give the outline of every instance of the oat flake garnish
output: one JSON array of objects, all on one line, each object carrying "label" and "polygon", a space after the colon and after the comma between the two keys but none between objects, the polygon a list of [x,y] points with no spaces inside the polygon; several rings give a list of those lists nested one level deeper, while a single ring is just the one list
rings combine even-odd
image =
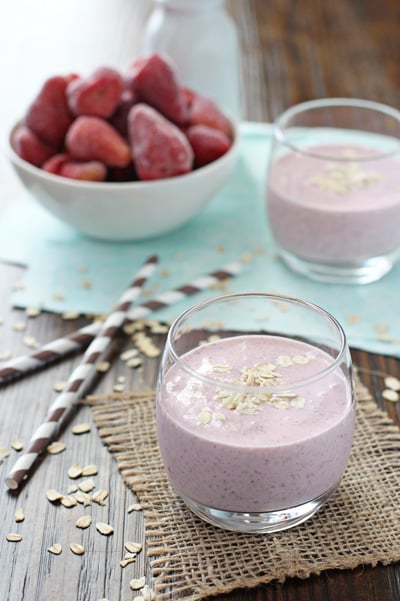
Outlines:
[{"label": "oat flake garnish", "polygon": [[212,416],[210,412],[206,410],[204,410],[200,412],[198,416],[198,423],[205,425],[211,422]]},{"label": "oat flake garnish", "polygon": [[212,367],[213,371],[220,372],[227,372],[232,370],[232,366],[228,364],[214,364],[216,365],[212,365]]},{"label": "oat flake garnish", "polygon": [[292,357],[293,362],[297,364],[307,364],[310,362],[310,358],[306,356],[301,355],[297,355]]}]

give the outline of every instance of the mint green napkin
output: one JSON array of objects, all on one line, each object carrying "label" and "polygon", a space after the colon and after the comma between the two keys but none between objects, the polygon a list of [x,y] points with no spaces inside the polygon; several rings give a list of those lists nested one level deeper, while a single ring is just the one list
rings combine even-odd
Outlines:
[{"label": "mint green napkin", "polygon": [[[3,214],[0,223],[0,257],[3,261],[27,265],[22,279],[24,287],[13,292],[9,302],[18,307],[39,306],[53,312],[76,311],[83,313],[100,313],[109,311],[138,268],[150,253],[159,253],[160,268],[148,284],[142,299],[144,301],[161,292],[183,284],[203,274],[214,270],[231,261],[243,259],[243,271],[230,282],[229,291],[275,292],[299,297],[316,303],[332,313],[343,325],[351,345],[370,351],[400,356],[400,264],[379,282],[361,286],[324,284],[310,281],[289,271],[276,256],[276,250],[266,220],[264,201],[266,172],[272,128],[267,124],[245,123],[241,127],[240,155],[234,172],[225,186],[214,198],[202,213],[180,229],[166,236],[140,242],[126,243],[99,242],[82,236],[49,215],[26,194],[14,200]],[[208,290],[154,314],[158,319],[170,320],[196,301],[215,295],[216,290]]]}]

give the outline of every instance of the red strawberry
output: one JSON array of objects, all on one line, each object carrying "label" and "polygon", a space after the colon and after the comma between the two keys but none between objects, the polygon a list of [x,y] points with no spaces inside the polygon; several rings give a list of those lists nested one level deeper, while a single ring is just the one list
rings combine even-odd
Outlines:
[{"label": "red strawberry", "polygon": [[61,167],[66,161],[70,160],[70,156],[64,153],[59,153],[53,156],[42,165],[42,169],[50,173],[54,174],[59,175]]},{"label": "red strawberry", "polygon": [[186,137],[179,128],[169,121],[154,109],[140,102],[132,108],[129,114],[128,121],[129,137],[131,145],[133,159],[139,178],[143,180],[151,180],[171,177],[189,172],[192,168],[193,151]]},{"label": "red strawberry", "polygon": [[107,169],[103,162],[97,161],[89,161],[85,162],[73,161],[66,161],[62,163],[59,171],[59,175],[65,177],[78,180],[98,182],[104,181],[106,179]]},{"label": "red strawberry", "polygon": [[111,125],[105,121],[97,117],[87,116],[79,116],[73,123],[69,129],[66,136],[66,146],[73,159],[84,161],[99,160],[108,166],[117,167],[125,167],[131,162],[131,155],[129,145]]},{"label": "red strawberry", "polygon": [[191,99],[188,110],[188,123],[191,125],[205,125],[221,131],[232,138],[232,127],[228,118],[224,115],[215,102],[211,99],[194,92],[191,93],[191,97],[188,96],[188,91],[186,91],[186,97]]},{"label": "red strawberry", "polygon": [[79,78],[72,81],[68,86],[66,90],[68,105],[71,111],[76,115],[88,115],[106,118],[110,117],[117,106],[121,96],[123,88],[123,83],[121,75],[114,69],[107,67],[98,67],[88,78]]},{"label": "red strawberry", "polygon": [[131,88],[139,95],[140,100],[150,105],[155,108],[171,121],[177,124],[181,124],[185,123],[187,116],[186,103],[184,94],[178,82],[177,76],[173,66],[165,56],[155,53],[147,57],[136,59],[129,68],[127,76],[130,81]]},{"label": "red strawberry", "polygon": [[73,117],[68,108],[65,92],[68,83],[72,77],[55,76],[46,80],[39,93],[29,107],[25,117],[25,124],[41,139],[51,145],[58,148],[62,145],[67,130],[69,126],[73,121]]},{"label": "red strawberry", "polygon": [[195,158],[194,162],[196,167],[202,166],[214,161],[226,153],[229,149],[231,145],[231,141],[229,137],[221,131],[217,130],[205,125],[195,125],[189,127],[186,132],[187,137],[193,149]]},{"label": "red strawberry", "polygon": [[119,103],[115,111],[109,120],[111,124],[124,138],[128,138],[128,116],[129,112],[133,105],[138,102],[138,98],[136,93],[129,89],[125,89],[122,93]]},{"label": "red strawberry", "polygon": [[52,156],[55,152],[54,148],[38,138],[34,132],[24,125],[20,125],[12,132],[11,139],[11,145],[17,155],[26,161],[38,167],[41,167],[43,163]]}]

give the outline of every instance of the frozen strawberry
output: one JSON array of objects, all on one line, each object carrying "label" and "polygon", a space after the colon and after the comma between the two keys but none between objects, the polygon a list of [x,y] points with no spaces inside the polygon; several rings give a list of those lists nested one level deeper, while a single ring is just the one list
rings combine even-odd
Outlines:
[{"label": "frozen strawberry", "polygon": [[70,155],[63,153],[59,153],[53,156],[42,165],[42,169],[50,173],[54,174],[59,175],[61,167],[66,161],[70,160]]},{"label": "frozen strawberry", "polygon": [[192,92],[190,105],[188,111],[188,123],[191,125],[205,125],[221,131],[228,136],[232,137],[232,127],[228,118],[224,115],[215,102],[211,99],[202,95]]},{"label": "frozen strawberry", "polygon": [[107,169],[103,162],[97,161],[89,161],[85,162],[73,161],[64,161],[60,168],[59,175],[65,177],[77,180],[98,182],[105,181],[107,174]]},{"label": "frozen strawberry", "polygon": [[43,163],[52,156],[55,152],[54,148],[38,138],[34,132],[24,125],[19,125],[13,132],[11,136],[11,145],[17,155],[26,161],[38,167],[41,167]]},{"label": "frozen strawberry", "polygon": [[231,141],[229,137],[221,131],[204,125],[195,125],[189,127],[186,132],[187,137],[192,147],[194,154],[194,163],[196,167],[200,167],[214,161],[225,154],[229,149],[231,145]]},{"label": "frozen strawberry", "polygon": [[133,105],[138,102],[138,98],[137,94],[133,91],[129,89],[125,89],[122,93],[119,103],[115,111],[109,120],[111,124],[124,138],[128,138],[128,116],[129,112]]},{"label": "frozen strawberry", "polygon": [[88,78],[78,78],[69,83],[66,90],[67,99],[69,108],[74,115],[88,115],[106,118],[110,117],[118,105],[123,89],[123,83],[121,75],[114,69],[107,67],[98,67]]},{"label": "frozen strawberry", "polygon": [[131,152],[128,144],[116,130],[107,122],[97,117],[87,116],[80,116],[73,122],[68,131],[66,137],[66,148],[74,159],[85,161],[97,160],[103,162],[108,166],[117,167],[125,167],[131,162]]},{"label": "frozen strawberry", "polygon": [[28,108],[25,118],[25,125],[31,129],[40,139],[57,148],[61,147],[67,130],[73,120],[73,116],[70,112],[67,103],[65,91],[71,77],[54,76],[46,80],[39,93]]},{"label": "frozen strawberry", "polygon": [[139,178],[143,180],[151,180],[172,177],[192,171],[193,151],[186,137],[180,129],[151,107],[140,102],[131,109],[128,119],[129,137],[131,145],[133,159]]},{"label": "frozen strawberry", "polygon": [[141,101],[145,102],[155,108],[167,118],[176,124],[183,124],[187,119],[186,103],[184,94],[179,84],[176,73],[173,66],[166,57],[156,53],[138,59],[132,63],[128,70],[128,77],[132,89],[136,91]]}]

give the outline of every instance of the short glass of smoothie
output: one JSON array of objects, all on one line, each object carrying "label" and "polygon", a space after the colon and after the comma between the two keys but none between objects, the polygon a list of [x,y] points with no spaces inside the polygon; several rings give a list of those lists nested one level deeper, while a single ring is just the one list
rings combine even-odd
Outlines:
[{"label": "short glass of smoothie", "polygon": [[343,329],[333,316],[314,304],[294,298],[265,294],[248,293],[219,296],[194,306],[177,318],[170,329],[161,365],[157,388],[157,429],[160,450],[167,476],[174,490],[197,516],[218,527],[239,532],[274,532],[292,527],[310,518],[332,495],[340,483],[350,455],[354,430],[355,406],[351,361]]},{"label": "short glass of smoothie", "polygon": [[316,280],[328,282],[358,284],[376,281],[390,271],[400,254],[400,111],[385,105],[365,100],[337,98],[311,101],[294,106],[283,113],[276,121],[268,170],[266,199],[268,222],[282,259],[293,270]]}]

